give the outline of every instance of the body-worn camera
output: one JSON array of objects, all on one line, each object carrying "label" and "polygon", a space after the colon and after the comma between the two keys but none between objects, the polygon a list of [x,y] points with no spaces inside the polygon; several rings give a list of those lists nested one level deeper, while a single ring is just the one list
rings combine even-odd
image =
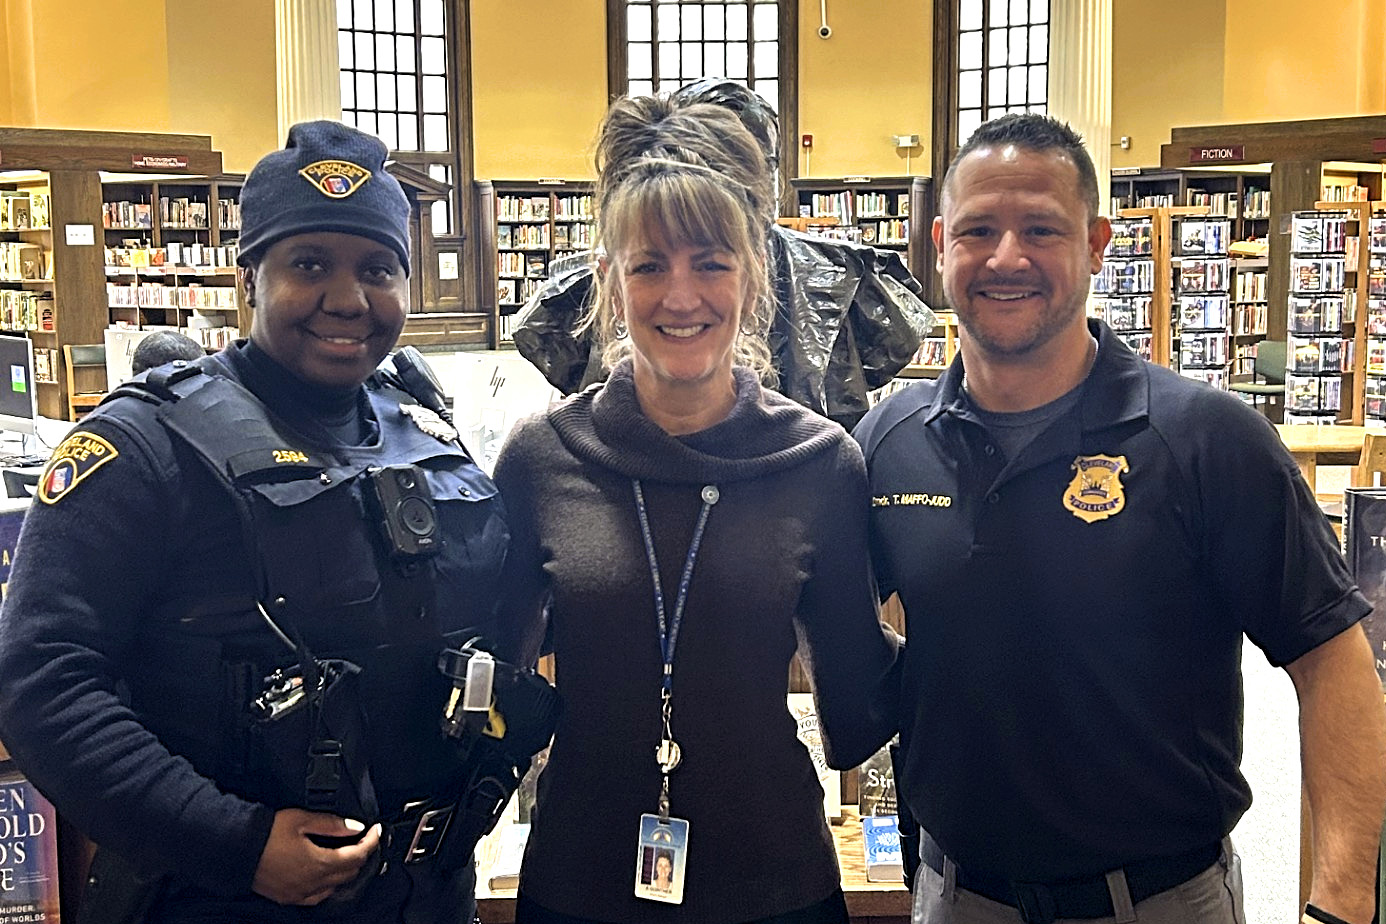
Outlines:
[{"label": "body-worn camera", "polygon": [[425,473],[418,466],[410,463],[367,469],[367,489],[363,492],[387,549],[392,557],[405,561],[416,560],[433,556],[441,549],[436,509],[427,488]]}]

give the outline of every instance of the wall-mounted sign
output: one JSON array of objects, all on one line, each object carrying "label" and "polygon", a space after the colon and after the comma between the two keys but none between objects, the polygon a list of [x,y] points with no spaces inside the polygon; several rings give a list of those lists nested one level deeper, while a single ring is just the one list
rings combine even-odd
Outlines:
[{"label": "wall-mounted sign", "polygon": [[1204,163],[1244,161],[1245,145],[1231,145],[1229,146],[1204,146],[1190,148],[1189,164]]},{"label": "wall-mounted sign", "polygon": [[168,155],[131,154],[132,168],[155,169],[186,169],[188,165],[188,158],[184,156]]}]

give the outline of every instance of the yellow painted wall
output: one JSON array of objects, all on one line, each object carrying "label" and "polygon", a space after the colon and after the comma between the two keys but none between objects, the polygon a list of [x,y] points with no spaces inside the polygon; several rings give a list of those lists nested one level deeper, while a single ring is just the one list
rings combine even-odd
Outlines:
[{"label": "yellow painted wall", "polygon": [[[807,163],[800,149],[800,175],[811,177],[922,175],[930,173],[932,33],[932,0],[856,0],[828,4],[828,22],[833,34],[826,40],[819,38],[820,4],[814,0],[799,0],[799,100],[800,132],[814,134],[813,152]],[[921,143],[908,160],[895,146],[892,135],[919,134]],[[800,139],[786,139],[786,143],[797,144]]]},{"label": "yellow painted wall", "polygon": [[[1147,0],[1113,0],[1111,167],[1154,166],[1160,163],[1160,146],[1169,142],[1170,127],[1210,124],[1228,121],[1223,116],[1225,6],[1235,0],[1162,0],[1158,4]],[[1129,151],[1116,144],[1123,135],[1132,139]],[[1301,5],[1299,17],[1307,15]]]},{"label": "yellow painted wall", "polygon": [[225,0],[173,0],[167,3],[168,69],[169,131],[212,136],[212,148],[221,151],[226,172],[246,173],[261,156],[279,147],[277,116],[274,0],[236,0],[234,28],[220,28],[227,15]]},{"label": "yellow painted wall", "polygon": [[605,0],[471,0],[475,174],[480,179],[522,179],[544,177],[580,179],[595,177],[590,150],[597,127],[606,108],[606,23]]},{"label": "yellow painted wall", "polygon": [[1363,48],[1373,45],[1360,31],[1374,18],[1379,29],[1381,0],[1336,0],[1307,7],[1301,0],[1225,0],[1228,42],[1225,51],[1224,112],[1225,122],[1252,122],[1323,118],[1368,114],[1359,97],[1359,81],[1374,70],[1378,77],[1382,74],[1379,30],[1374,44],[1379,55],[1374,60],[1362,61]]},{"label": "yellow painted wall", "polygon": [[[168,62],[164,0],[30,0],[32,21],[35,127],[167,131],[169,124]],[[217,25],[208,22],[209,39]]]}]

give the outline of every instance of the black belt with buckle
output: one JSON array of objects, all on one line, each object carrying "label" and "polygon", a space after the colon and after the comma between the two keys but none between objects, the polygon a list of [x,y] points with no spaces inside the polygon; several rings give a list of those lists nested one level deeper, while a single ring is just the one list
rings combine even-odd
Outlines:
[{"label": "black belt with buckle", "polygon": [[386,824],[389,852],[407,864],[419,863],[435,855],[442,844],[456,807],[455,803],[439,805],[431,801],[423,800],[406,804],[398,817]]},{"label": "black belt with buckle", "polygon": [[[1016,907],[1027,924],[1048,924],[1060,918],[1091,919],[1113,916],[1114,911],[1106,876],[1048,883],[1022,883],[1010,881],[1003,876],[957,867],[955,886],[994,901]],[[1133,904],[1186,882],[1216,862],[1221,852],[1221,842],[1216,842],[1182,854],[1134,862],[1122,867]],[[933,871],[943,874],[944,853],[930,835],[922,832],[921,858]]]}]

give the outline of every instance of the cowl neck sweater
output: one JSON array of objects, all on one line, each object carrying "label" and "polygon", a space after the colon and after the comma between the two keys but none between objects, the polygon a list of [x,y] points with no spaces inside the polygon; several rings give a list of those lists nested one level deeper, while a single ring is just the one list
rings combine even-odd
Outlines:
[{"label": "cowl neck sweater", "polygon": [[549,412],[549,419],[567,449],[580,459],[609,469],[627,477],[674,483],[728,483],[759,477],[796,466],[836,445],[842,428],[787,398],[762,388],[752,369],[733,367],[737,399],[726,419],[697,433],[671,436],[641,412],[635,389],[631,359],[620,361],[607,380],[569,398]]}]

